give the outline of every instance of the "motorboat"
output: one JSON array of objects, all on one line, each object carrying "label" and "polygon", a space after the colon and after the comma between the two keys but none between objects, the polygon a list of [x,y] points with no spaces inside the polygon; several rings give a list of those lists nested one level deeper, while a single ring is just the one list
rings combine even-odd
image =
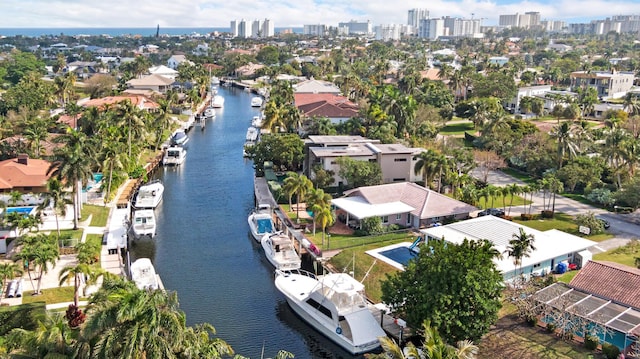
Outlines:
[{"label": "motorboat", "polygon": [[275,232],[275,226],[273,220],[271,208],[268,204],[262,204],[250,214],[248,218],[248,222],[253,238],[258,242],[260,242],[265,234]]},{"label": "motorboat", "polygon": [[223,96],[219,95],[214,95],[211,101],[211,106],[214,108],[221,108],[224,106],[224,102],[225,100]]},{"label": "motorboat", "polygon": [[378,321],[368,309],[368,304],[363,294],[364,285],[346,273],[333,273],[317,277],[311,273],[301,270],[294,270],[290,271],[276,270],[275,285],[280,292],[285,296],[289,305],[299,316],[324,335],[354,355],[372,351],[381,345],[378,338],[386,335]]},{"label": "motorboat", "polygon": [[138,288],[144,290],[154,290],[159,289],[159,283],[157,275],[154,267],[149,258],[140,258],[131,264],[130,269],[131,280],[135,283]]},{"label": "motorboat", "polygon": [[188,136],[184,130],[178,130],[172,134],[171,139],[170,137],[170,142],[172,146],[182,146],[186,144],[189,140]]},{"label": "motorboat", "polygon": [[263,98],[258,96],[254,96],[251,100],[251,107],[261,107],[263,103]]},{"label": "motorboat", "polygon": [[256,128],[252,126],[248,128],[246,135],[246,140],[249,141],[255,142],[257,139],[259,134],[259,130]]},{"label": "motorboat", "polygon": [[132,220],[131,229],[135,238],[137,239],[146,236],[153,238],[156,233],[156,221],[154,211],[151,209],[138,209],[133,212],[133,216]]},{"label": "motorboat", "polygon": [[277,232],[275,233],[267,233],[262,237],[261,244],[264,250],[266,257],[269,261],[276,269],[285,270],[299,269],[301,266],[301,260],[296,250],[292,241],[288,236],[288,235],[282,232]]},{"label": "motorboat", "polygon": [[213,107],[207,107],[204,111],[203,113],[206,119],[212,120],[210,119],[215,119],[216,116],[215,111]]},{"label": "motorboat", "polygon": [[249,157],[249,149],[256,144],[252,141],[246,141],[243,147],[243,157]]},{"label": "motorboat", "polygon": [[186,149],[182,147],[178,146],[171,146],[166,149],[163,158],[163,165],[179,165],[183,163],[186,157]]},{"label": "motorboat", "polygon": [[216,86],[220,85],[220,79],[218,77],[214,76],[212,76],[211,79],[211,86]]},{"label": "motorboat", "polygon": [[139,187],[137,194],[134,201],[133,206],[140,209],[151,208],[153,209],[157,207],[162,200],[163,197],[164,187],[163,183],[158,179],[149,182]]},{"label": "motorboat", "polygon": [[261,116],[254,116],[252,119],[251,126],[256,128],[260,128],[262,125],[263,121]]}]

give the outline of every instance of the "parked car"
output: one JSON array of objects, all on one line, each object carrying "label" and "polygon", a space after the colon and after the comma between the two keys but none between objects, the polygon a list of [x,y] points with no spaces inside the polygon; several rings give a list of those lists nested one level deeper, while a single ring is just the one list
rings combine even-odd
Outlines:
[{"label": "parked car", "polygon": [[610,223],[607,221],[601,218],[598,218],[598,222],[599,220],[602,224],[604,229],[609,229],[610,227]]},{"label": "parked car", "polygon": [[501,209],[493,208],[489,208],[479,212],[477,216],[479,217],[482,216],[491,215],[500,217],[505,215],[505,212]]}]

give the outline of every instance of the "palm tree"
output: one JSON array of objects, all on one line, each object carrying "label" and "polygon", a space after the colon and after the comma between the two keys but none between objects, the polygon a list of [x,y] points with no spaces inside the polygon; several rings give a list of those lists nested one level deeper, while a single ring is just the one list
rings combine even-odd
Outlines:
[{"label": "palm tree", "polygon": [[16,353],[19,357],[38,358],[73,358],[77,357],[73,353],[73,332],[69,327],[66,321],[63,313],[47,312],[43,321],[39,321],[38,326],[32,331],[27,330],[20,328],[13,329],[8,336],[8,341],[12,347],[18,348]]},{"label": "palm tree", "polygon": [[436,175],[440,172],[443,167],[445,163],[446,158],[440,153],[432,149],[428,149],[415,156],[414,159],[418,160],[414,166],[414,170],[416,175],[422,173],[425,188],[429,188],[433,181]]},{"label": "palm tree", "polygon": [[299,214],[301,199],[305,197],[308,192],[313,186],[312,182],[308,179],[305,175],[294,172],[288,172],[287,177],[284,181],[284,185],[287,189],[286,192],[296,194],[296,219],[299,223]]},{"label": "palm tree", "polygon": [[557,151],[558,161],[558,170],[562,167],[564,156],[568,153],[570,158],[575,156],[579,149],[576,142],[573,139],[574,135],[574,131],[572,127],[568,121],[564,121],[559,125],[553,127],[553,129],[549,133],[551,137],[556,139],[558,143]]},{"label": "palm tree", "polygon": [[523,188],[516,183],[514,183],[506,187],[508,187],[509,188],[510,200],[508,215],[510,215],[510,212],[513,205],[514,197],[519,194],[523,193]]},{"label": "palm tree", "polygon": [[69,197],[70,192],[66,191],[59,180],[53,176],[47,183],[47,192],[43,193],[43,202],[37,207],[41,210],[51,206],[55,214],[57,234],[59,240],[60,238],[59,215],[66,216],[66,206],[72,203],[72,201]]},{"label": "palm tree", "polygon": [[534,245],[535,239],[534,235],[525,233],[523,226],[519,228],[519,233],[514,233],[504,253],[508,256],[513,258],[516,271],[520,268],[521,270],[522,259],[529,256],[531,252],[536,250]]},{"label": "palm tree", "polygon": [[74,229],[78,229],[78,219],[79,215],[78,211],[79,181],[84,185],[93,176],[92,167],[94,163],[94,159],[91,155],[92,152],[89,138],[84,133],[68,128],[66,134],[57,138],[56,141],[65,144],[56,151],[57,160],[52,163],[47,174],[53,174],[62,182],[72,186],[73,190],[74,224]]},{"label": "palm tree", "polygon": [[61,287],[64,283],[68,283],[73,277],[74,285],[74,305],[77,309],[79,305],[79,292],[81,281],[94,281],[94,277],[100,276],[104,273],[101,269],[94,266],[83,263],[79,263],[74,266],[67,266],[62,269],[59,274],[59,284]]},{"label": "palm tree", "polygon": [[0,290],[0,304],[2,299],[5,290],[4,289],[6,286],[6,281],[14,278],[22,273],[22,269],[20,267],[17,263],[13,262],[14,263],[0,263],[0,274],[1,282],[0,280],[1,285]]},{"label": "palm tree", "polygon": [[313,212],[313,226],[314,230],[313,234],[315,235],[316,227],[316,214],[322,211],[326,208],[330,209],[331,205],[331,201],[332,197],[321,189],[314,189],[312,188],[309,192],[306,197],[306,202],[308,207],[310,207]]},{"label": "palm tree", "polygon": [[48,273],[50,263],[51,264],[55,264],[56,260],[59,259],[59,249],[57,241],[52,240],[44,234],[37,236],[41,238],[42,243],[32,252],[32,261],[36,269],[37,277],[38,278],[36,292],[34,293],[41,294],[41,288],[42,278],[44,274]]},{"label": "palm tree", "polygon": [[314,214],[314,218],[318,224],[320,224],[322,231],[322,244],[324,247],[326,228],[329,226],[333,225],[335,220],[330,208],[326,207]]}]

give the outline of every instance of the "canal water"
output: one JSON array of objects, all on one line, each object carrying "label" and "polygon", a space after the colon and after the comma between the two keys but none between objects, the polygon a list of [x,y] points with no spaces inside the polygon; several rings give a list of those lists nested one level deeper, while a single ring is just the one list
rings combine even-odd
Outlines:
[{"label": "canal water", "polygon": [[196,126],[190,131],[185,164],[175,168],[169,167],[160,168],[156,176],[164,181],[165,189],[163,202],[156,210],[158,224],[156,237],[151,241],[140,241],[131,245],[132,260],[141,257],[150,257],[167,290],[177,291],[181,308],[186,314],[189,325],[208,322],[216,328],[218,337],[228,342],[237,353],[250,358],[275,357],[279,349],[289,351],[297,358],[352,358],[349,354],[309,326],[294,314],[274,285],[273,269],[264,256],[262,249],[251,237],[246,219],[253,206],[253,172],[252,163],[244,159],[242,152],[246,131],[252,119],[259,111],[250,106],[251,94],[238,89],[222,87],[218,93],[225,98],[224,109],[216,109],[217,119],[209,120],[203,132]]}]

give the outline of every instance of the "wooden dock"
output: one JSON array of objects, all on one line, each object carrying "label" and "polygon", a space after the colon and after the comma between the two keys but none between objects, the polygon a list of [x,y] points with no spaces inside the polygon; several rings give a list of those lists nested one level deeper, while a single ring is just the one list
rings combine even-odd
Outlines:
[{"label": "wooden dock", "polygon": [[[374,315],[374,317],[380,320],[380,324],[384,331],[398,343],[401,345],[411,338],[414,334],[413,330],[407,326],[402,320],[397,320],[391,316],[387,314],[376,305],[370,304],[368,308],[370,312]],[[405,324],[405,326],[401,326],[397,323]]]}]

